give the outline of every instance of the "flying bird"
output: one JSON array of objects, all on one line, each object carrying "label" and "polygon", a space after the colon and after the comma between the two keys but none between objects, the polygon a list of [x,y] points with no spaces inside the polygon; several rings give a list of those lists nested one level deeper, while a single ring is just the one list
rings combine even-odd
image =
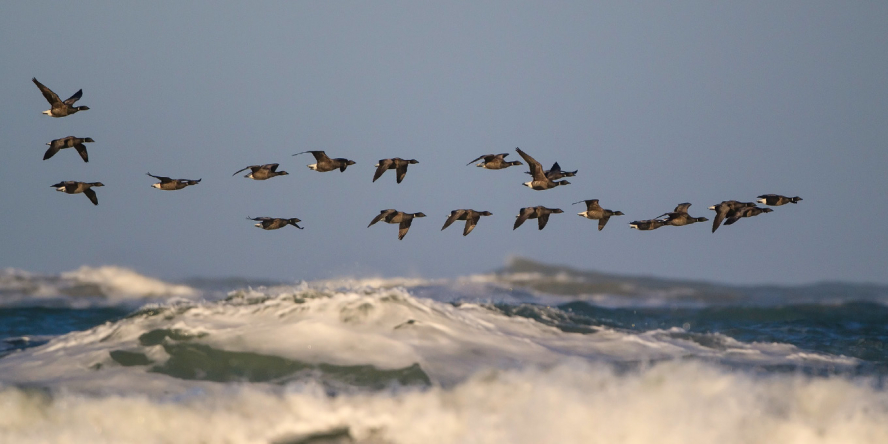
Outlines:
[{"label": "flying bird", "polygon": [[368,228],[378,222],[381,221],[391,224],[399,224],[399,234],[398,239],[401,240],[407,233],[411,225],[414,218],[423,217],[427,217],[423,212],[412,213],[407,213],[395,210],[396,209],[387,209],[382,211],[368,224]]},{"label": "flying bird", "polygon": [[79,111],[89,110],[88,106],[73,106],[82,96],[82,89],[77,92],[65,101],[61,101],[58,95],[41,83],[35,77],[31,79],[35,83],[51,106],[51,108],[41,113],[54,117],[64,117],[75,113]]},{"label": "flying bird", "polygon": [[640,231],[647,231],[656,229],[661,227],[665,225],[665,221],[660,219],[652,219],[648,220],[643,220],[630,222],[630,229],[636,229]]},{"label": "flying bird", "polygon": [[522,184],[535,190],[546,190],[556,187],[570,184],[567,180],[553,181],[547,177],[540,163],[519,148],[515,149],[527,163],[530,169],[530,173],[532,177],[531,181]]},{"label": "flying bird", "polygon": [[147,175],[161,181],[158,183],[152,184],[151,187],[162,190],[179,190],[191,185],[197,185],[202,179],[193,180],[185,179],[171,179],[171,177],[150,175],[150,171]]},{"label": "flying bird", "polygon": [[599,199],[590,199],[576,202],[572,204],[585,203],[588,210],[576,214],[591,220],[598,220],[598,230],[601,231],[605,226],[611,216],[621,216],[625,214],[620,211],[614,211],[602,208],[599,204]]},{"label": "flying bird", "polygon": [[329,172],[338,169],[342,172],[346,171],[347,166],[356,164],[351,160],[343,158],[336,158],[332,159],[327,156],[324,151],[305,151],[292,155],[294,156],[306,153],[311,153],[318,163],[307,165],[311,170],[321,172]]},{"label": "flying bird", "polygon": [[736,222],[741,218],[749,217],[753,217],[765,213],[769,213],[774,211],[769,208],[762,208],[755,206],[750,207],[741,207],[736,210],[725,220],[724,225],[731,225]]},{"label": "flying bird", "polygon": [[56,184],[52,185],[57,191],[64,192],[68,194],[76,194],[81,193],[85,194],[94,205],[98,205],[98,200],[95,192],[90,187],[100,187],[105,185],[100,182],[94,182],[90,183],[74,181],[64,181]]},{"label": "flying bird", "polygon": [[377,168],[373,178],[373,183],[385,172],[390,169],[396,170],[397,174],[397,183],[401,183],[406,174],[408,165],[413,164],[418,164],[419,162],[414,159],[407,160],[395,157],[397,158],[381,159],[378,164],[375,165]]},{"label": "flying bird", "polygon": [[665,213],[657,218],[659,219],[665,216],[668,217],[663,221],[664,225],[677,226],[683,226],[692,224],[698,222],[703,222],[708,221],[708,218],[702,217],[693,217],[689,215],[687,211],[691,205],[691,203],[681,203],[675,207],[675,209],[671,212]]},{"label": "flying bird", "polygon": [[[558,162],[555,162],[550,170],[545,170],[544,173],[547,178],[551,180],[555,180],[560,179],[566,177],[574,177],[579,170],[575,170],[571,172],[562,170]],[[524,172],[527,174],[532,174],[529,172]]]},{"label": "flying bird", "polygon": [[790,203],[796,204],[803,199],[797,196],[795,197],[788,197],[780,195],[774,194],[765,194],[758,196],[757,202],[771,206],[780,206],[785,204]]},{"label": "flying bird", "polygon": [[741,202],[734,200],[727,200],[715,205],[710,206],[709,209],[716,211],[716,216],[713,221],[712,232],[714,233],[726,217],[733,217],[738,209],[745,207],[751,207],[755,206],[755,203],[749,202]]},{"label": "flying bird", "polygon": [[79,138],[72,136],[62,138],[53,140],[45,145],[49,145],[49,147],[45,153],[43,160],[46,160],[52,157],[62,149],[69,148],[75,148],[84,162],[88,162],[88,154],[84,143],[91,143],[95,141],[89,137],[83,138]]},{"label": "flying bird", "polygon": [[538,219],[538,229],[541,230],[545,227],[548,221],[550,214],[554,214],[563,213],[563,210],[556,208],[547,208],[543,206],[538,206],[534,207],[527,207],[521,208],[513,227],[513,231],[520,226],[528,219]]},{"label": "flying bird", "polygon": [[466,222],[463,233],[463,237],[467,235],[473,230],[480,219],[481,216],[490,216],[493,214],[488,211],[475,211],[471,209],[458,209],[451,212],[444,224],[441,230],[445,229],[457,220],[465,220]]},{"label": "flying bird", "polygon": [[265,230],[274,230],[282,228],[288,225],[292,225],[300,230],[304,228],[296,224],[302,220],[295,218],[278,218],[264,217],[250,218],[248,215],[247,219],[261,222],[254,225]]},{"label": "flying bird", "polygon": [[256,165],[248,166],[234,173],[233,176],[250,168],[251,172],[243,177],[257,180],[264,180],[279,176],[288,175],[287,171],[277,171],[279,164],[273,163],[274,164]]},{"label": "flying bird", "polygon": [[467,164],[466,166],[470,165],[475,162],[483,159],[483,162],[479,162],[476,166],[492,170],[504,169],[513,166],[519,166],[524,164],[520,161],[505,161],[504,158],[510,154],[508,153],[502,153],[500,154],[487,154],[480,156]]}]

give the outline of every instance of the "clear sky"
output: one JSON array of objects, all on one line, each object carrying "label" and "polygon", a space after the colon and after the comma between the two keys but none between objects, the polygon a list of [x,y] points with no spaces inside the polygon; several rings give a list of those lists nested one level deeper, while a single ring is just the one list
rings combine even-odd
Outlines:
[{"label": "clear sky", "polygon": [[[493,270],[512,254],[600,271],[741,283],[800,283],[827,280],[888,283],[888,131],[888,3],[791,1],[711,2],[404,2],[6,2],[0,15],[0,88],[2,125],[0,266],[52,274],[86,265],[121,265],[159,277],[222,276],[268,277],[287,280],[369,275],[446,277]],[[682,202],[691,202],[690,215],[714,217],[708,206],[727,199],[750,200],[765,192],[804,197],[804,201],[711,233],[711,223],[641,232],[627,228],[630,221],[656,217]],[[548,167],[553,161],[579,173],[569,186],[539,192],[523,187],[525,167],[491,172],[464,164],[482,154],[509,152],[514,160],[519,146]],[[65,98],[81,88],[87,111],[57,120],[40,114],[49,107],[30,78],[35,77]],[[88,165],[69,149],[43,162],[46,141],[70,135],[93,138]],[[426,213],[399,242],[396,225],[366,225],[385,208]],[[290,155],[308,149],[357,161],[345,172],[316,173],[306,167],[314,158]],[[593,198],[627,216],[612,218],[604,230],[575,214],[585,209],[571,202]],[[448,212],[461,207],[492,211],[467,238],[460,223],[440,232]],[[564,208],[539,232],[534,221],[512,231],[518,208],[537,205]],[[81,195],[64,195],[49,187],[60,180],[102,181],[97,208]],[[399,186],[392,171],[371,184],[377,160],[395,156],[419,160]],[[276,162],[291,175],[262,182],[231,175],[247,165]],[[147,173],[204,180],[197,186],[174,192],[153,189]],[[259,230],[246,216],[299,217],[305,229]]]}]

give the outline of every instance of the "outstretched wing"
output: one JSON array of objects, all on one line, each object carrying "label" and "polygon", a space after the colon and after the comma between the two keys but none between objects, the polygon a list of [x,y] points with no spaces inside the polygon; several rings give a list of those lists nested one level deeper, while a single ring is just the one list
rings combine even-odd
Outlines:
[{"label": "outstretched wing", "polygon": [[86,188],[83,192],[89,199],[94,205],[98,205],[98,200],[96,194],[91,188]]},{"label": "outstretched wing", "polygon": [[399,234],[398,239],[401,240],[407,233],[412,223],[413,217],[406,217],[402,219],[399,225]]},{"label": "outstretched wing", "polygon": [[378,222],[390,214],[396,211],[397,210],[391,209],[386,209],[388,210],[383,210],[368,224],[368,228],[369,227]]},{"label": "outstretched wing", "polygon": [[404,178],[405,178],[407,171],[408,166],[409,164],[405,162],[398,166],[396,170],[397,176],[397,183],[401,183]]},{"label": "outstretched wing", "polygon": [[516,150],[523,159],[527,162],[530,169],[530,174],[532,175],[534,180],[546,180],[545,175],[540,163],[523,151],[516,147]]},{"label": "outstretched wing", "polygon": [[611,216],[605,215],[599,219],[598,224],[598,229],[599,231],[603,230],[603,229],[607,223],[610,217]]},{"label": "outstretched wing", "polygon": [[445,222],[441,230],[443,230],[450,226],[452,223],[459,219],[460,216],[465,213],[465,210],[460,209],[460,210],[453,210],[448,218]]},{"label": "outstretched wing", "polygon": [[38,81],[36,78],[32,78],[32,80],[40,90],[47,101],[52,105],[61,102],[61,101],[57,94]]},{"label": "outstretched wing", "polygon": [[77,91],[77,92],[63,102],[67,105],[72,105],[82,97],[82,89]]},{"label": "outstretched wing", "polygon": [[374,183],[389,167],[393,163],[392,159],[382,159],[378,162],[378,166],[373,178]]},{"label": "outstretched wing", "polygon": [[261,167],[257,165],[250,165],[252,166],[248,166],[240,170],[239,170],[232,174],[232,176],[236,175],[239,173],[248,169],[252,169],[255,171],[254,169],[257,169]]},{"label": "outstretched wing", "polygon": [[159,176],[151,175],[150,172],[145,174],[149,175],[148,176],[152,177],[161,181],[161,183],[167,183],[172,181],[172,179],[168,177],[164,176]]},{"label": "outstretched wing", "polygon": [[548,172],[551,173],[561,172],[561,168],[557,161],[556,161]]},{"label": "outstretched wing", "polygon": [[465,227],[463,232],[463,236],[467,235],[473,230],[480,219],[481,215],[475,212],[471,217],[467,217]]},{"label": "outstretched wing", "polygon": [[50,143],[50,144],[49,148],[45,152],[43,160],[46,160],[58,153],[61,148],[61,144],[59,143]]},{"label": "outstretched wing", "polygon": [[538,217],[538,229],[541,230],[545,227],[548,221],[550,214],[551,213],[545,212],[546,213],[542,214]]},{"label": "outstretched wing", "polygon": [[535,210],[533,207],[525,207],[520,210],[512,230],[517,229],[521,225],[532,215],[534,214]]},{"label": "outstretched wing", "polygon": [[277,167],[278,169],[279,164],[275,163],[271,163],[273,164],[266,164],[261,166],[262,169],[266,169],[270,171],[271,172],[276,172]]},{"label": "outstretched wing", "polygon": [[493,155],[489,154],[484,154],[486,155],[482,155],[466,164],[466,166],[470,165],[474,163],[479,160],[484,159],[486,163],[487,162],[489,158],[490,159],[494,157]]},{"label": "outstretched wing", "polygon": [[88,162],[88,155],[87,150],[84,144],[80,143],[79,144],[75,144],[74,147],[77,151],[84,162]]},{"label": "outstretched wing", "polygon": [[674,212],[679,213],[687,213],[687,211],[691,205],[691,203],[682,203],[680,204],[679,204],[675,207]]}]

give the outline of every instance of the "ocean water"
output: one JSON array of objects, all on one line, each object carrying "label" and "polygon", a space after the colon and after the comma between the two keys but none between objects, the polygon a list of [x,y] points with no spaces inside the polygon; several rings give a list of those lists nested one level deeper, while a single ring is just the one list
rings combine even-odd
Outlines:
[{"label": "ocean water", "polygon": [[273,283],[230,279],[163,282],[120,267],[86,267],[51,277],[13,269],[0,272],[0,442],[141,443],[175,442],[284,443],[888,443],[888,303],[888,287],[829,283],[798,287],[738,286],[604,274],[513,259],[503,270],[453,279],[375,278]]}]

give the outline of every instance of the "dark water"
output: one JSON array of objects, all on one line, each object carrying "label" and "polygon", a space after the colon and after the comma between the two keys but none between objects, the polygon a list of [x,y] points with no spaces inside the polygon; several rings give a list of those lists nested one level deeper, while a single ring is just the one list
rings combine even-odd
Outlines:
[{"label": "dark water", "polygon": [[127,308],[117,307],[88,308],[82,309],[36,307],[9,307],[0,309],[0,357],[15,350],[42,345],[54,336],[60,335],[73,331],[85,330],[108,321],[113,321],[121,318],[131,311]]}]

